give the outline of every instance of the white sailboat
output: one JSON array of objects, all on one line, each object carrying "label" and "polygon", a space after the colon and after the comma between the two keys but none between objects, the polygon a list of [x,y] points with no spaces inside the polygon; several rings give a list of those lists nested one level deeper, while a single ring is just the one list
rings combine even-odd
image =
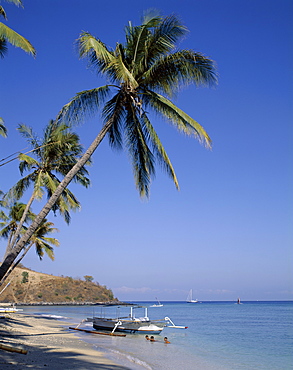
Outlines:
[{"label": "white sailboat", "polygon": [[153,304],[152,306],[149,307],[163,307],[163,304],[159,301],[157,297],[155,297],[157,301],[157,304]]},{"label": "white sailboat", "polygon": [[188,294],[186,302],[189,303],[197,303],[198,301],[196,298],[195,301],[192,297],[192,289],[190,289],[189,294]]}]

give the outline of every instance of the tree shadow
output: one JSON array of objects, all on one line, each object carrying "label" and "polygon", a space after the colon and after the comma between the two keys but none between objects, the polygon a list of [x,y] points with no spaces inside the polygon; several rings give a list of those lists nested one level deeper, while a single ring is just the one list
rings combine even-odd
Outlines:
[{"label": "tree shadow", "polygon": [[[38,337],[55,334],[56,335],[65,333],[50,333],[28,334],[17,332],[11,332],[10,327],[12,323],[22,325],[21,321],[9,318],[4,320],[0,320],[0,343],[17,349],[23,349],[27,351],[27,354],[23,354],[14,352],[10,352],[0,349],[0,366],[1,370],[12,369],[40,369],[46,367],[53,370],[59,369],[82,370],[92,369],[111,370],[130,370],[130,368],[125,366],[112,364],[107,364],[107,358],[104,362],[98,351],[96,356],[92,355],[88,356],[81,353],[77,352],[70,348],[66,349],[63,344],[59,348],[57,343],[48,343],[49,347],[46,346],[46,341],[44,345],[39,345]],[[35,347],[32,343],[25,345],[27,336],[37,343]],[[69,339],[69,344],[72,340],[73,346],[78,347],[78,338]],[[5,322],[5,326],[2,326],[3,321]],[[90,345],[87,348],[92,349]],[[60,339],[62,340],[62,335]],[[67,339],[66,337],[65,344]]]}]

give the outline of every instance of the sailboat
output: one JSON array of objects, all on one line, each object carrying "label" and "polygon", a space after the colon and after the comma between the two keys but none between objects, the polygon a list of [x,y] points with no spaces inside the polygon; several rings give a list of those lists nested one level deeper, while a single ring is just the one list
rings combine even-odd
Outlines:
[{"label": "sailboat", "polygon": [[190,289],[189,294],[188,294],[186,302],[189,303],[196,303],[198,302],[197,298],[195,301],[192,297],[192,289]]},{"label": "sailboat", "polygon": [[155,297],[157,301],[157,304],[153,304],[153,305],[149,307],[161,307],[164,305],[162,304],[161,303],[158,299],[159,298]]}]

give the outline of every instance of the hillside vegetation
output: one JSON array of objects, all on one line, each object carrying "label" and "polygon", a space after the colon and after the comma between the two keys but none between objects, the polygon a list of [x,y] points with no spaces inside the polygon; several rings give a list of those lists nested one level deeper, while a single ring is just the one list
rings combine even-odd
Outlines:
[{"label": "hillside vegetation", "polygon": [[[10,302],[18,304],[61,303],[79,303],[86,302],[97,303],[118,301],[114,297],[112,291],[105,287],[91,281],[93,277],[86,276],[87,280],[75,279],[68,277],[63,277],[50,275],[33,271],[27,268],[17,267],[12,273],[8,280],[11,284],[0,294],[0,303],[6,303]],[[0,291],[5,287],[5,283],[4,286],[1,286]]]}]

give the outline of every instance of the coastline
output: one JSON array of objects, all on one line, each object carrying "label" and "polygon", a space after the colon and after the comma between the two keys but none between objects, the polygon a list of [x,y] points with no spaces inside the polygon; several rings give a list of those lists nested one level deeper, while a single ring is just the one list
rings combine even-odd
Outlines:
[{"label": "coastline", "polygon": [[116,370],[129,370],[129,367],[122,366],[106,358],[103,353],[94,349],[92,345],[80,339],[73,333],[61,326],[63,325],[67,327],[68,323],[57,320],[48,317],[42,317],[21,313],[15,313],[11,314],[6,314],[0,320],[0,344],[22,350],[27,351],[27,354],[12,352],[0,349],[0,369],[37,369],[46,367],[53,369],[93,369]]}]

